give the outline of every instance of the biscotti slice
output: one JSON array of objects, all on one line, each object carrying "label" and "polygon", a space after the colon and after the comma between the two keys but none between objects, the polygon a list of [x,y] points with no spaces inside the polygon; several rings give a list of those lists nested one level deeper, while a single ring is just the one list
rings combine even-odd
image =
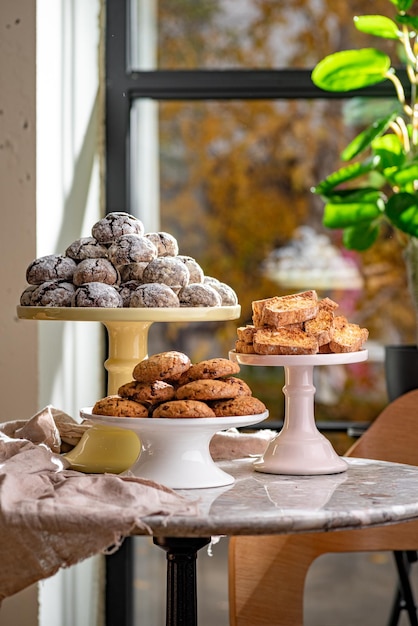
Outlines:
[{"label": "biscotti slice", "polygon": [[237,328],[237,337],[239,341],[242,341],[246,343],[252,343],[253,339],[253,337],[257,329],[254,325],[245,325],[247,326],[242,326]]},{"label": "biscotti slice", "polygon": [[307,334],[314,336],[317,339],[319,347],[329,343],[333,337],[334,327],[333,323],[334,321],[334,313],[332,309],[327,307],[326,305],[321,307],[321,302],[319,311],[316,317],[305,322],[304,329]]},{"label": "biscotti slice", "polygon": [[312,290],[299,293],[283,296],[272,301],[274,302],[266,303],[263,309],[262,320],[263,324],[275,328],[292,324],[303,322],[313,318],[317,315],[319,310],[318,299],[316,291]]},{"label": "biscotti slice", "polygon": [[316,354],[319,348],[317,339],[301,330],[282,328],[276,329],[261,329],[256,332],[253,343],[256,354],[273,355],[301,355]]},{"label": "biscotti slice", "polygon": [[253,316],[252,314],[253,325],[258,328],[264,326],[263,317],[265,306],[268,304],[273,304],[281,300],[282,296],[274,296],[266,299],[258,300],[252,302],[252,308]]},{"label": "biscotti slice", "polygon": [[333,353],[342,353],[355,352],[361,350],[363,345],[368,338],[369,333],[366,328],[362,328],[358,325],[353,323],[349,323],[344,316],[336,316],[334,320],[334,330],[333,337],[329,344],[330,348]]},{"label": "biscotti slice", "polygon": [[255,352],[253,343],[248,343],[243,341],[237,340],[235,343],[235,351],[239,353],[248,354],[254,354]]}]

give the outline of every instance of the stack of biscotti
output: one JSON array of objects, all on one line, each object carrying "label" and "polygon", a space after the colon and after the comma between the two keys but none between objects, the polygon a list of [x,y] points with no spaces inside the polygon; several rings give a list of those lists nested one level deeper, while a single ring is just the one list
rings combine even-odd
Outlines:
[{"label": "stack of biscotti", "polygon": [[305,355],[323,353],[334,353],[353,352],[361,350],[368,337],[368,330],[348,321],[345,316],[334,314],[339,305],[329,298],[319,299],[315,290],[282,296],[277,296],[252,302],[253,323],[237,328],[236,351],[241,353],[271,355]]}]

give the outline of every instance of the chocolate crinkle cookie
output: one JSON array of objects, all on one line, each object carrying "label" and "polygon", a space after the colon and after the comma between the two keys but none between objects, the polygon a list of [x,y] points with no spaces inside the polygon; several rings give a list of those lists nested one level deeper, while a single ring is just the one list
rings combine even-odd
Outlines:
[{"label": "chocolate crinkle cookie", "polygon": [[32,299],[33,291],[37,289],[38,285],[28,285],[22,293],[20,297],[20,305],[23,306],[32,306]]},{"label": "chocolate crinkle cookie", "polygon": [[121,266],[139,262],[149,262],[158,256],[157,247],[148,239],[146,237],[134,234],[127,234],[121,236],[110,245],[108,252],[109,258],[115,266]]},{"label": "chocolate crinkle cookie", "polygon": [[112,212],[94,224],[91,231],[92,236],[100,243],[108,244],[111,243],[124,234],[133,234],[144,235],[144,226],[141,220],[125,212]]},{"label": "chocolate crinkle cookie", "polygon": [[166,285],[158,283],[151,283],[141,285],[131,293],[129,305],[131,307],[144,308],[158,308],[162,307],[167,308],[178,308],[180,305],[178,297],[172,289]]},{"label": "chocolate crinkle cookie", "polygon": [[118,290],[122,298],[124,307],[130,307],[130,301],[132,293],[139,287],[143,284],[139,281],[135,280],[132,280],[125,282],[120,285]]},{"label": "chocolate crinkle cookie", "polygon": [[65,256],[69,257],[77,261],[81,261],[90,258],[107,258],[107,247],[101,244],[93,237],[83,237],[70,244],[65,252]]},{"label": "chocolate crinkle cookie", "polygon": [[192,283],[180,290],[179,294],[180,307],[212,307],[221,306],[222,302],[221,297],[215,289],[209,285],[201,283]]},{"label": "chocolate crinkle cookie", "polygon": [[80,286],[85,283],[96,282],[105,283],[111,285],[117,285],[120,281],[120,276],[117,270],[108,259],[100,258],[95,259],[85,259],[78,264],[73,275],[73,285]]},{"label": "chocolate crinkle cookie", "polygon": [[160,283],[168,286],[172,288],[174,292],[178,293],[181,289],[187,285],[189,281],[189,271],[185,264],[176,257],[157,257],[150,262],[144,270],[143,275],[143,279],[144,283]]},{"label": "chocolate crinkle cookie", "polygon": [[26,273],[26,279],[29,284],[38,284],[38,285],[47,281],[56,280],[71,281],[75,270],[77,266],[76,262],[71,258],[61,255],[52,254],[36,258],[28,267]]},{"label": "chocolate crinkle cookie", "polygon": [[238,304],[238,298],[236,293],[228,284],[221,282],[217,281],[217,282],[208,283],[208,285],[215,289],[219,293],[222,302],[222,306],[234,306]]},{"label": "chocolate crinkle cookie", "polygon": [[121,278],[121,283],[124,283],[135,280],[136,281],[143,282],[143,272],[145,268],[148,264],[148,262],[137,262],[124,265],[118,267]]},{"label": "chocolate crinkle cookie", "polygon": [[76,289],[72,283],[61,281],[48,281],[36,287],[31,296],[31,306],[60,307],[71,307],[72,297],[74,296]]},{"label": "chocolate crinkle cookie", "polygon": [[194,258],[189,256],[183,255],[178,255],[177,258],[185,264],[189,271],[189,283],[202,283],[204,280],[204,271]]},{"label": "chocolate crinkle cookie", "polygon": [[174,236],[168,233],[164,232],[151,232],[145,234],[145,237],[149,239],[156,247],[158,252],[158,256],[174,256],[178,255],[179,249],[178,243]]},{"label": "chocolate crinkle cookie", "polygon": [[122,298],[115,287],[101,282],[90,282],[79,287],[76,291],[72,299],[72,306],[77,307],[92,307],[115,308],[121,308],[123,304]]}]

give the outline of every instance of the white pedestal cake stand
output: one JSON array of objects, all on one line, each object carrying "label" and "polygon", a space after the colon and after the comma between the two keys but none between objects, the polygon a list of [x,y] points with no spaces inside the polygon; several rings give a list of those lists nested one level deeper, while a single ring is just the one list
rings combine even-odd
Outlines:
[{"label": "white pedestal cake stand", "polygon": [[368,354],[366,350],[356,352],[335,354],[297,355],[261,355],[230,352],[229,357],[242,365],[259,366],[283,366],[285,373],[285,385],[283,389],[285,397],[285,418],[282,430],[269,444],[263,456],[254,462],[254,467],[257,471],[274,474],[307,475],[336,474],[347,470],[347,463],[337,455],[331,444],[317,429],[314,413],[314,402],[315,388],[313,384],[313,368],[317,366],[355,363],[367,360]]},{"label": "white pedestal cake stand", "polygon": [[92,415],[92,406],[80,411],[82,417],[102,425],[127,429],[136,433],[141,440],[142,448],[141,453],[132,466],[122,473],[152,480],[174,489],[207,488],[225,486],[234,483],[234,478],[219,467],[212,459],[209,448],[210,441],[214,434],[222,430],[255,424],[267,418],[268,412],[256,415],[209,418],[174,419],[164,418],[127,418]]}]

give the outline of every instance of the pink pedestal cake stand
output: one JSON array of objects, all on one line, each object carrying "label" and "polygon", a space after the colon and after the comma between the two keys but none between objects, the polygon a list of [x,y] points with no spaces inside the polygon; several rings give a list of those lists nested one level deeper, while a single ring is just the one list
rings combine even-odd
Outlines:
[{"label": "pink pedestal cake stand", "polygon": [[240,365],[261,366],[283,366],[285,371],[285,385],[283,389],[285,397],[285,416],[283,428],[277,436],[271,441],[262,457],[254,462],[254,467],[257,471],[274,474],[305,475],[333,474],[347,471],[347,463],[336,453],[331,444],[317,429],[314,413],[314,402],[315,388],[313,384],[313,370],[314,366],[357,363],[367,360],[368,354],[366,349],[358,352],[334,354],[268,356],[230,352],[230,359],[237,361]]}]

